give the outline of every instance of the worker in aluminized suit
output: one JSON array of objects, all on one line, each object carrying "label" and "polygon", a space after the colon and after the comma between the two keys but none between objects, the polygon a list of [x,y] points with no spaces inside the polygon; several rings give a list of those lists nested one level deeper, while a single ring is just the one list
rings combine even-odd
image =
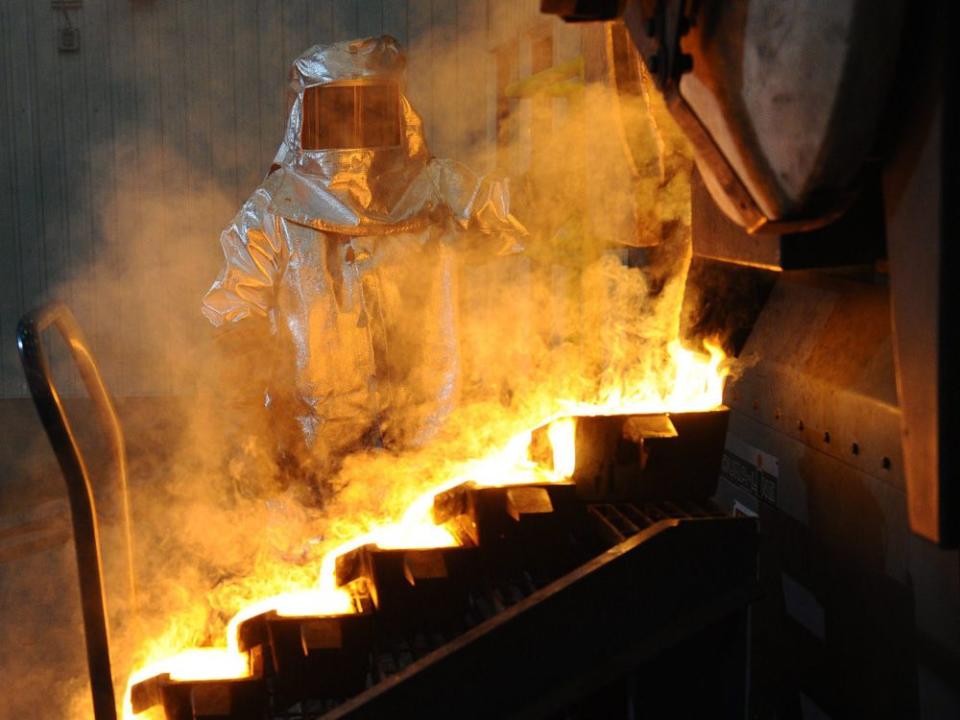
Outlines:
[{"label": "worker in aluminized suit", "polygon": [[[295,61],[290,72],[287,129],[270,173],[220,236],[226,265],[203,300],[202,312],[214,325],[227,329],[248,325],[262,336],[248,357],[249,374],[239,384],[258,376],[284,456],[312,474],[329,476],[345,453],[363,446],[403,447],[425,442],[457,403],[460,367],[457,327],[457,248],[468,235],[490,243],[492,253],[512,252],[524,230],[511,215],[505,185],[475,176],[459,163],[430,157],[419,120],[403,93],[404,56],[393,38],[386,36],[311,48]],[[286,432],[280,430],[288,420],[296,424]]]}]

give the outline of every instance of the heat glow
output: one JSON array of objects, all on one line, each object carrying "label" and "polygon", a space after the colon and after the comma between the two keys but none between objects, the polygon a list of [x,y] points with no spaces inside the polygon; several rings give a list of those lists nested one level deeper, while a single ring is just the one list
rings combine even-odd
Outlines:
[{"label": "heat glow", "polygon": [[[383,548],[424,548],[456,546],[458,540],[444,527],[433,524],[431,512],[435,496],[468,480],[487,487],[563,481],[574,473],[576,416],[705,411],[720,407],[727,372],[724,353],[717,346],[705,343],[706,354],[691,351],[674,342],[668,348],[671,363],[666,377],[660,377],[655,388],[648,381],[634,388],[619,386],[604,389],[593,402],[557,400],[553,412],[531,423],[528,430],[518,433],[502,445],[478,458],[465,462],[410,503],[397,521],[378,525],[339,544],[322,556],[315,586],[271,595],[265,587],[264,598],[246,606],[228,623],[224,647],[187,648],[164,657],[163,650],[154,650],[154,657],[130,676],[124,698],[123,719],[144,718],[149,713],[134,714],[130,700],[131,688],[140,681],[167,672],[174,680],[226,679],[248,677],[250,670],[247,655],[239,650],[238,627],[248,619],[272,610],[287,617],[341,615],[355,612],[354,600],[346,589],[336,587],[335,566],[337,557],[370,543]],[[529,458],[533,430],[546,425],[552,452],[552,468],[541,465]]]}]

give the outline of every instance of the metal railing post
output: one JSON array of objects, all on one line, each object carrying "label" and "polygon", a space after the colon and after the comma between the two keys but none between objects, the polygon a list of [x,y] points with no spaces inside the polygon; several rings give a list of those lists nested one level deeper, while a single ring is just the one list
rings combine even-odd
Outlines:
[{"label": "metal railing post", "polygon": [[55,302],[22,316],[18,326],[17,339],[21,362],[34,403],[57,459],[67,485],[78,568],[89,675],[96,720],[116,720],[117,712],[111,667],[108,626],[99,535],[93,490],[87,466],[56,387],[43,341],[44,332],[52,326],[58,330],[66,343],[110,441],[121,487],[132,610],[136,611],[136,587],[134,573],[130,508],[127,480],[124,436],[113,402],[103,382],[98,368],[74,316],[64,304]]}]

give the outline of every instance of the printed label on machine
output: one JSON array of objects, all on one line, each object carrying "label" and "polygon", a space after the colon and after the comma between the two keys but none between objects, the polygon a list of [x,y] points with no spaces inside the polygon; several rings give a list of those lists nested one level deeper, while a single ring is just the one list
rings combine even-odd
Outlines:
[{"label": "printed label on machine", "polygon": [[777,502],[777,490],[779,475],[779,464],[777,458],[739,439],[732,435],[728,435],[721,464],[721,477],[731,483],[742,488],[758,499],[775,506]]}]

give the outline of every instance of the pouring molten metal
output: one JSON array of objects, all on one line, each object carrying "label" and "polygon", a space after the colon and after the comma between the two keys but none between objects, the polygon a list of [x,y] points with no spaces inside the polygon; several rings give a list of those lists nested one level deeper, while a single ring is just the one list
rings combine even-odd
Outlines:
[{"label": "pouring molten metal", "polygon": [[[467,481],[484,486],[501,486],[564,481],[573,475],[575,464],[576,416],[618,415],[706,411],[721,407],[724,383],[728,373],[722,349],[706,342],[707,355],[691,351],[674,342],[669,347],[671,377],[661,378],[657,389],[647,382],[632,388],[619,385],[599,394],[596,402],[556,401],[552,414],[542,417],[497,449],[460,466],[410,503],[398,521],[376,525],[329,550],[322,558],[314,586],[267,596],[242,608],[227,624],[225,647],[188,648],[165,657],[155,650],[155,656],[129,676],[122,715],[127,720],[147,718],[152,711],[134,713],[131,701],[131,688],[145,679],[167,673],[173,681],[208,680],[245,678],[251,675],[248,655],[239,649],[238,627],[246,620],[272,610],[284,617],[329,616],[356,613],[353,597],[346,588],[337,587],[335,570],[337,558],[363,545],[374,544],[383,549],[454,547],[459,542],[446,527],[434,523],[431,514],[435,496]],[[551,468],[534,461],[529,457],[533,431],[546,425],[552,455]]]}]

